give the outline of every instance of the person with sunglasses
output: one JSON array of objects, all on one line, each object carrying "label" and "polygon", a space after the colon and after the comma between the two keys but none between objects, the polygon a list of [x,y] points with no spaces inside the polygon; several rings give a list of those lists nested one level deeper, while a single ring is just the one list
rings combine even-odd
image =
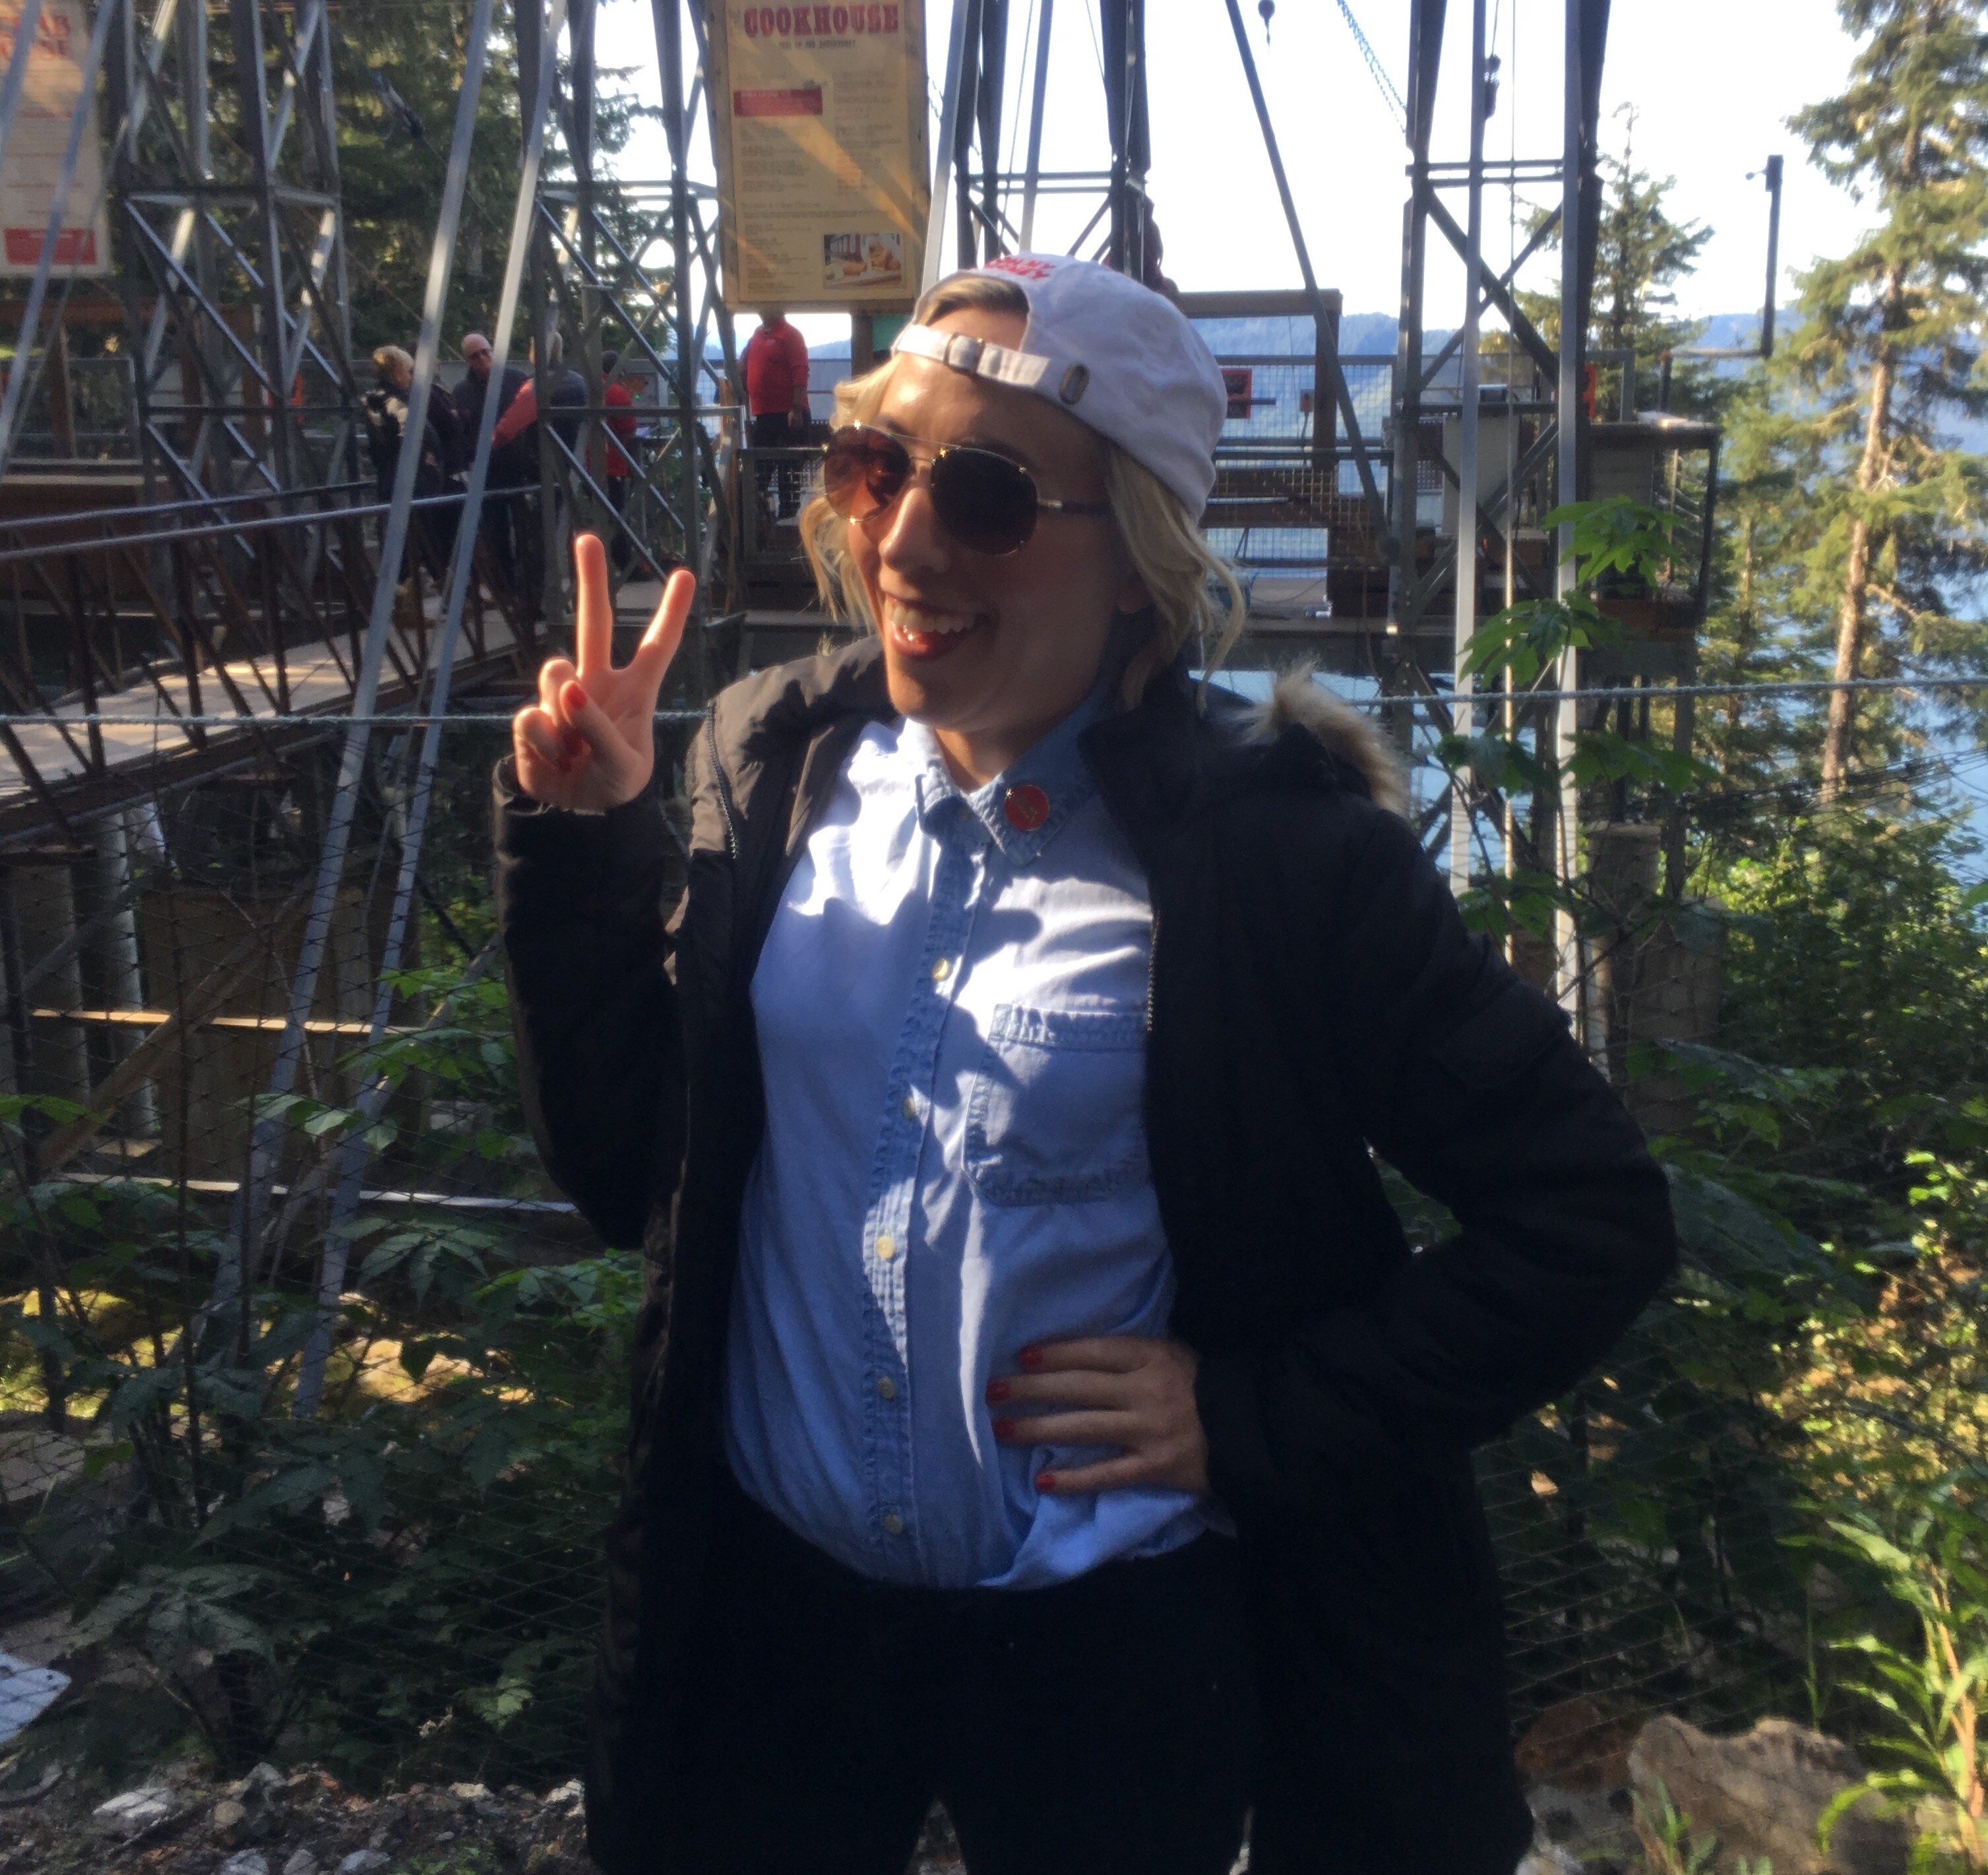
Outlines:
[{"label": "person with sunglasses", "polygon": [[[802,530],[827,601],[871,628],[853,646],[757,674],[720,693],[689,750],[685,858],[654,795],[653,709],[692,597],[680,572],[627,665],[615,668],[600,545],[580,538],[576,659],[548,662],[495,783],[499,899],[526,1107],[548,1169],[605,1240],[647,1251],[626,1494],[613,1528],[587,1785],[590,1850],[610,1875],[900,1875],[934,1799],[945,1803],[972,1875],[1226,1875],[1247,1833],[1256,1875],[1510,1875],[1533,1827],[1512,1763],[1496,1574],[1470,1450],[1579,1379],[1673,1267],[1666,1188],[1634,1124],[1549,1003],[1471,932],[1413,833],[1392,756],[1360,718],[1303,676],[1255,706],[1201,679],[1241,624],[1240,594],[1200,533],[1226,401],[1215,363],[1179,310],[1138,284],[1084,262],[1018,255],[939,283],[878,371],[845,385]],[[1450,1210],[1454,1234],[1413,1254],[1380,1183],[1378,1153]]]}]

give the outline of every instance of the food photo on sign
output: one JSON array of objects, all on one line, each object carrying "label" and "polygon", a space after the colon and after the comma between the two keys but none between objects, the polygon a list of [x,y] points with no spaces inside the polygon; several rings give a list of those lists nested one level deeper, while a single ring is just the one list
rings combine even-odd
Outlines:
[{"label": "food photo on sign", "polygon": [[823,284],[830,286],[883,282],[898,283],[903,279],[902,236],[894,231],[878,232],[828,234],[823,237]]}]

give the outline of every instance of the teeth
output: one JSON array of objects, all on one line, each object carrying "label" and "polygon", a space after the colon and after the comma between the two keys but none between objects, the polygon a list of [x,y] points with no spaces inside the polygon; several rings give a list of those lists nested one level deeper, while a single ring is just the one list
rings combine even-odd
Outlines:
[{"label": "teeth", "polygon": [[975,615],[967,612],[942,612],[910,606],[898,600],[886,598],[884,608],[886,624],[893,630],[910,635],[950,635],[964,631],[975,623]]}]

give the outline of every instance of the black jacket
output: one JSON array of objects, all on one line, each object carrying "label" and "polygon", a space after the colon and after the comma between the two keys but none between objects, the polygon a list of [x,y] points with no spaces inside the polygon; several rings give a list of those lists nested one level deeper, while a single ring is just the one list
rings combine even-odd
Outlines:
[{"label": "black jacket", "polygon": [[[1087,730],[1081,750],[1146,870],[1155,916],[1145,1105],[1153,1175],[1178,1283],[1172,1330],[1196,1349],[1212,1481],[1241,1535],[1265,1707],[1253,1867],[1334,1875],[1510,1875],[1531,1830],[1511,1759],[1496,1571],[1468,1457],[1472,1447],[1570,1386],[1611,1345],[1673,1267],[1666,1185],[1630,1119],[1549,1003],[1470,934],[1405,823],[1374,804],[1360,767],[1300,726],[1280,730],[1215,695],[1204,712],[1178,670],[1140,706]],[[499,779],[499,895],[528,1111],[550,1172],[610,1242],[647,1238],[651,1293],[639,1325],[627,1492],[610,1538],[610,1592],[587,1780],[590,1846],[614,1875],[671,1870],[669,1792],[681,1758],[674,1663],[699,1616],[708,1495],[720,1456],[718,1382],[742,1197],[764,1123],[748,984],[783,884],[864,723],[890,715],[875,641],[760,674],[722,694],[692,750],[688,887],[670,939],[662,905],[671,838],[653,800],[591,817],[539,808]],[[1369,1146],[1454,1212],[1459,1234],[1412,1257]]]}]

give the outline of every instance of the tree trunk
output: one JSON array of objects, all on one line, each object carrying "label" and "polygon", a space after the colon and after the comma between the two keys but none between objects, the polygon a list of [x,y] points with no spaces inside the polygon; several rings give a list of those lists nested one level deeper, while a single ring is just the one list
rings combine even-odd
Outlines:
[{"label": "tree trunk", "polygon": [[[1871,495],[1883,481],[1888,465],[1892,367],[1889,344],[1892,309],[1902,304],[1902,279],[1895,271],[1886,279],[1886,319],[1870,380],[1865,438],[1855,483],[1861,498]],[[1863,651],[1872,540],[1868,513],[1860,511],[1854,523],[1838,612],[1834,678],[1841,685],[1856,679]],[[1821,799],[1827,803],[1839,795],[1848,770],[1854,719],[1854,692],[1844,688],[1831,692],[1821,763]]]}]

